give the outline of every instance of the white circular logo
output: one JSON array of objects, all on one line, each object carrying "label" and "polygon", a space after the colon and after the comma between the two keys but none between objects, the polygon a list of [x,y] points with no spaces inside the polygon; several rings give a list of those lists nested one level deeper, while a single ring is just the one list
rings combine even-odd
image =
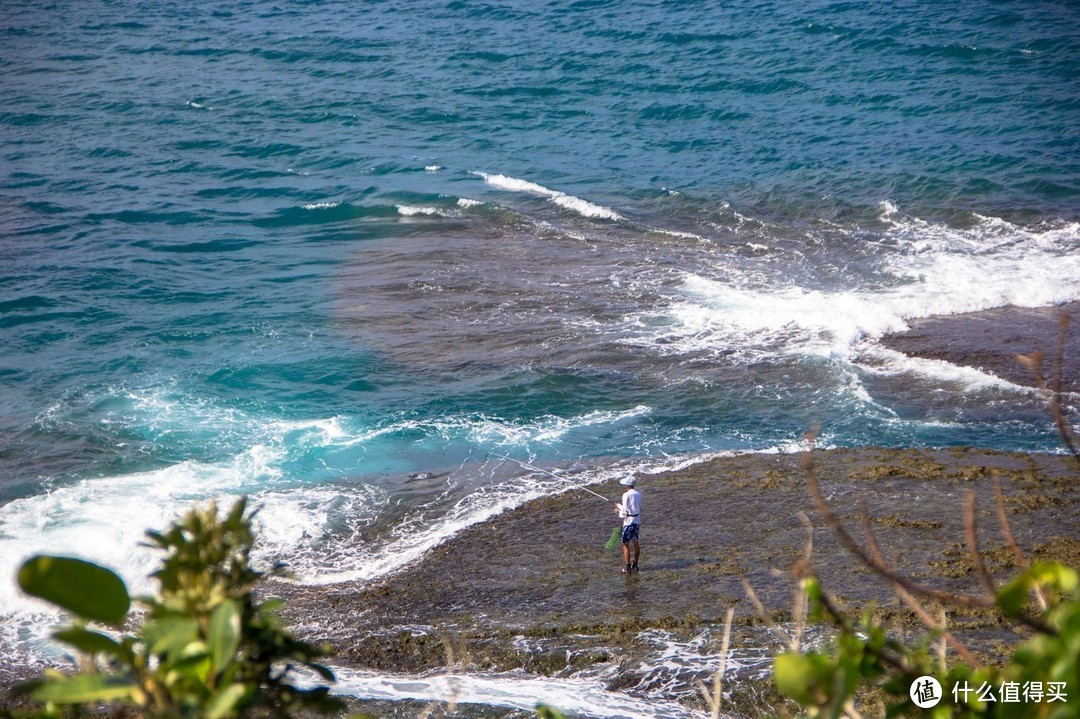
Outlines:
[{"label": "white circular logo", "polygon": [[912,700],[918,707],[926,709],[936,706],[942,698],[942,687],[938,680],[930,676],[922,676],[915,680],[910,687],[910,696]]}]

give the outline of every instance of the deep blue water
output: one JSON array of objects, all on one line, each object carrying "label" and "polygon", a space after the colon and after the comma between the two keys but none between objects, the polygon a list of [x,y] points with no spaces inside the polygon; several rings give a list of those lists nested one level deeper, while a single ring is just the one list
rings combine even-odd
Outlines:
[{"label": "deep blue water", "polygon": [[[559,484],[500,456],[561,468],[584,482],[632,468],[645,472],[718,451],[788,451],[815,420],[829,445],[949,446],[1053,451],[1058,445],[1039,401],[1028,392],[983,373],[888,353],[876,340],[914,318],[1012,305],[1045,306],[1080,298],[1080,13],[1072,3],[623,2],[166,2],[125,0],[51,4],[8,0],[0,11],[0,482],[0,569],[39,549],[77,551],[140,576],[146,562],[130,554],[145,526],[160,526],[191,501],[250,492],[263,509],[270,555],[287,556],[308,581],[377,577],[466,525]],[[18,605],[11,588],[0,590],[0,605]]]}]

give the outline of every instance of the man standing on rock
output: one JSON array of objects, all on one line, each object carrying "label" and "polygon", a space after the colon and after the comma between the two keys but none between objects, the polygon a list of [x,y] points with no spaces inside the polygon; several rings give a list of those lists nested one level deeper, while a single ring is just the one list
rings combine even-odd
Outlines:
[{"label": "man standing on rock", "polygon": [[[627,574],[638,571],[638,562],[640,553],[639,536],[641,500],[641,493],[635,489],[636,479],[632,474],[620,480],[620,484],[628,488],[622,497],[620,502],[615,504],[615,512],[623,519],[622,544],[624,566],[622,573]],[[631,562],[631,544],[633,549],[633,559]]]}]

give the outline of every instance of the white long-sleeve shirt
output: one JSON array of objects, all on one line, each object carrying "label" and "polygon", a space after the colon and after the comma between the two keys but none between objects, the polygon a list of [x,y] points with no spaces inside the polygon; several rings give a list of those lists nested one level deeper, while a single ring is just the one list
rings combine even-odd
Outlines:
[{"label": "white long-sleeve shirt", "polygon": [[623,526],[640,523],[641,500],[642,494],[633,488],[629,488],[622,496],[619,515],[623,520]]}]

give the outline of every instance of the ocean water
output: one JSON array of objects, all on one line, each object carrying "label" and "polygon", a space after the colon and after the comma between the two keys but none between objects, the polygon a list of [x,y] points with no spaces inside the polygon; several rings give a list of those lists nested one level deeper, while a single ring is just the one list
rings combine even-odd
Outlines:
[{"label": "ocean water", "polygon": [[[0,576],[37,550],[81,555],[112,566],[142,590],[154,558],[137,545],[146,527],[162,527],[192,502],[249,494],[259,507],[265,560],[287,558],[303,582],[370,581],[414,561],[462,528],[569,484],[516,463],[555,469],[584,484],[632,469],[646,474],[724,452],[789,452],[814,420],[827,446],[951,446],[1053,451],[1059,447],[1037,396],[987,373],[887,351],[878,340],[916,318],[1006,306],[1040,307],[1080,299],[1080,12],[1070,3],[641,2],[387,2],[90,0],[74,4],[6,0],[0,14],[0,477]],[[0,643],[22,662],[51,654],[43,640],[54,617],[0,580]],[[595,686],[563,701],[587,716],[642,712],[593,701]]]}]

